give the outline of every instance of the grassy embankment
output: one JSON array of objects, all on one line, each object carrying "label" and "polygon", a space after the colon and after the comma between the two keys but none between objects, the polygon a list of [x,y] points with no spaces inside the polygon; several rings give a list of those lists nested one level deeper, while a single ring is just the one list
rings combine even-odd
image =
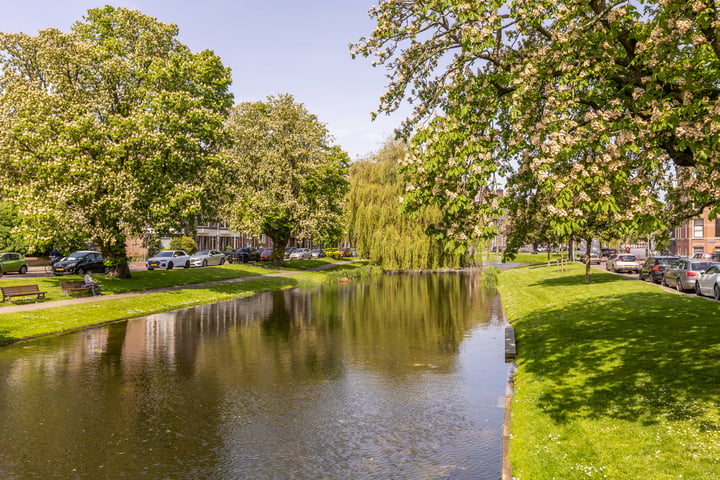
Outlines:
[{"label": "grassy embankment", "polygon": [[[179,285],[186,285],[260,275],[266,277],[239,282],[163,292],[154,292],[127,298],[110,299],[98,302],[12,313],[3,313],[3,307],[10,303],[0,303],[0,344],[6,343],[33,336],[73,330],[106,322],[129,318],[196,305],[220,301],[267,291],[303,286],[319,285],[335,275],[338,270],[354,271],[363,266],[362,262],[348,263],[322,271],[293,273],[285,276],[266,276],[279,271],[274,269],[246,264],[202,268],[133,272],[132,279],[122,280],[97,274],[93,277],[103,286],[103,295],[134,292]],[[47,291],[46,301],[68,299],[61,292],[59,284],[60,280],[81,280],[81,276],[26,278],[19,276],[6,275],[0,286],[4,286],[37,283],[41,291]],[[284,270],[305,270],[333,262],[333,259],[288,262]]]},{"label": "grassy embankment", "polygon": [[565,273],[543,265],[523,267],[501,273],[499,287],[510,323],[515,327],[518,355],[512,411],[510,458],[514,478],[528,480],[559,479],[718,479],[720,475],[720,303],[700,298],[680,296],[643,282],[627,280],[605,272],[593,271],[591,285],[583,284],[583,265],[571,264]]}]

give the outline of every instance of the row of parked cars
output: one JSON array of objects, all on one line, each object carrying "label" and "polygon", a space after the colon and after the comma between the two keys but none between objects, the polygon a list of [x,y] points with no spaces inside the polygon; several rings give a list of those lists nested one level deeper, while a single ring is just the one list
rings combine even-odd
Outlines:
[{"label": "row of parked cars", "polygon": [[[261,250],[249,247],[244,247],[224,253],[217,250],[202,250],[191,255],[182,250],[162,250],[145,262],[147,270],[199,267],[221,265],[225,263],[244,263],[256,261],[269,261],[273,251],[272,249]],[[76,274],[83,275],[87,272],[100,273],[106,272],[103,255],[99,252],[88,250],[80,250],[52,261],[47,271],[51,270],[54,275]],[[12,252],[0,252],[0,277],[5,273],[16,272],[24,275],[29,269],[23,254]],[[321,258],[326,256],[326,252],[322,249],[294,248],[287,248],[285,255],[286,260]],[[339,251],[339,256],[346,252]],[[351,251],[347,249],[348,256]]]},{"label": "row of parked cars", "polygon": [[[223,253],[216,250],[204,250],[191,255],[181,250],[168,250],[162,251],[146,261],[147,270],[162,269],[171,269],[177,267],[189,268],[193,266],[199,267],[215,265],[222,265],[226,263],[241,263],[269,261],[273,252],[272,248],[261,250],[250,247],[244,247]],[[288,248],[285,252],[285,259],[290,260],[320,258],[327,256],[322,249],[294,248]]]},{"label": "row of parked cars", "polygon": [[640,280],[649,281],[673,288],[680,292],[693,291],[700,296],[711,296],[720,301],[720,255],[698,254],[695,259],[675,256],[651,256],[641,263],[634,254],[621,253],[608,256],[605,267],[609,271],[627,273],[637,273]]}]

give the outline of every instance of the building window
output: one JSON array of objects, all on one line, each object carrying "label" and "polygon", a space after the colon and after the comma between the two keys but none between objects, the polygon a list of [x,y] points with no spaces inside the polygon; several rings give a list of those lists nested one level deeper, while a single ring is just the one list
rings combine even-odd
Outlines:
[{"label": "building window", "polygon": [[693,222],[693,238],[698,239],[704,238],[704,220],[702,219],[694,219]]},{"label": "building window", "polygon": [[715,237],[720,237],[720,217],[715,219]]}]

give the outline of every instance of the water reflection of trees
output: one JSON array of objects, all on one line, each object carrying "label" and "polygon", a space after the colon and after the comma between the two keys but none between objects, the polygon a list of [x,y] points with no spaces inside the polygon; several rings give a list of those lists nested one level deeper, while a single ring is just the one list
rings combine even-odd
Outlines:
[{"label": "water reflection of trees", "polygon": [[[0,358],[0,406],[6,414],[0,424],[6,433],[0,458],[10,472],[37,468],[28,463],[22,467],[23,432],[37,432],[40,421],[46,426],[41,434],[35,434],[45,457],[57,468],[82,464],[87,452],[95,452],[94,465],[105,465],[105,479],[132,474],[132,469],[109,458],[119,455],[146,461],[149,455],[169,461],[181,454],[189,463],[214,462],[203,445],[218,445],[226,441],[221,419],[229,412],[257,420],[300,404],[322,416],[324,409],[336,408],[335,402],[363,401],[366,409],[377,397],[389,402],[397,393],[391,387],[395,382],[372,381],[368,378],[390,379],[422,372],[452,369],[462,341],[476,325],[492,320],[491,305],[484,296],[478,276],[459,274],[426,274],[410,276],[390,276],[312,291],[282,291],[115,324],[50,340],[39,340],[33,348]],[[11,468],[9,462],[21,462]],[[80,473],[92,475],[92,469]]]},{"label": "water reflection of trees", "polygon": [[[465,274],[421,274],[408,276],[385,276],[378,280],[376,285],[360,284],[344,289],[346,301],[342,303],[344,323],[357,357],[363,361],[377,361],[394,363],[383,367],[414,366],[425,364],[437,367],[452,360],[463,339],[475,324],[487,322],[490,316],[487,302],[479,285],[479,277]],[[376,355],[377,350],[394,354]]]}]

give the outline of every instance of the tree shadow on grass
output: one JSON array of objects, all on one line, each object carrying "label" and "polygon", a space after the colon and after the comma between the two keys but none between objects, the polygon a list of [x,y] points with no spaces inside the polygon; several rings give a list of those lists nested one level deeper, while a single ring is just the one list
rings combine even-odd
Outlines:
[{"label": "tree shadow on grass", "polygon": [[[534,285],[553,286],[569,286],[584,285],[585,274],[581,275],[576,275],[556,277],[549,277],[535,283]],[[629,279],[617,275],[607,274],[600,272],[592,272],[590,284],[604,284],[629,281]]]},{"label": "tree shadow on grass", "polygon": [[[662,292],[633,293],[594,298],[588,302],[577,302],[536,312],[515,321],[520,366],[542,383],[542,391],[537,399],[542,410],[560,424],[581,417],[596,418],[607,416],[646,423],[656,423],[660,418],[675,419],[689,419],[702,415],[702,402],[717,402],[720,397],[720,329],[717,324],[720,305],[693,298],[679,298]],[[577,277],[559,279],[558,284],[577,282]],[[716,429],[720,427],[706,422],[703,428]],[[555,278],[541,283],[554,284]]]}]

